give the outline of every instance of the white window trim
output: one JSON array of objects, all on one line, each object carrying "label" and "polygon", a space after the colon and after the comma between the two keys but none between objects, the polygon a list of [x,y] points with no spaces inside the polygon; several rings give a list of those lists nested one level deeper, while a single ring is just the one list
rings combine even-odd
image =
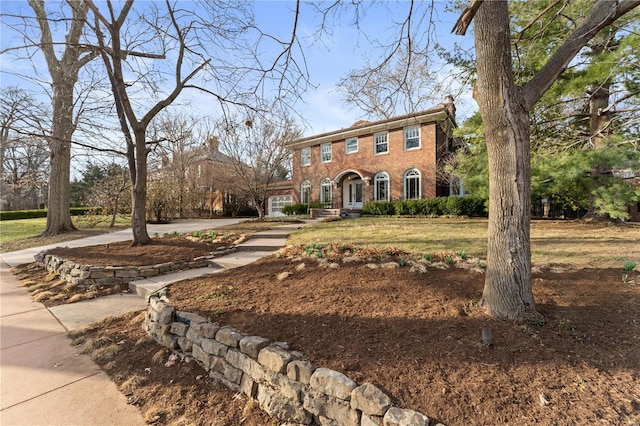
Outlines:
[{"label": "white window trim", "polygon": [[[386,131],[384,132],[380,132],[374,133],[373,137],[374,151],[374,155],[384,155],[388,154],[390,149],[389,145],[389,141],[388,132]],[[377,147],[378,147],[378,143],[375,138],[379,135],[384,135],[386,140],[386,147],[387,147],[386,151],[378,152]],[[382,143],[379,144],[382,145]]]},{"label": "white window trim", "polygon": [[[422,195],[422,174],[417,168],[407,169],[403,175],[403,192],[404,200],[412,200],[421,199]],[[413,177],[414,175],[412,172],[417,172],[418,186],[418,198],[408,198],[408,191],[407,178],[411,172]],[[416,178],[411,178],[414,179]]]},{"label": "white window trim", "polygon": [[[328,163],[332,161],[332,144],[330,143],[324,143],[320,145],[320,155],[321,163]],[[328,152],[329,156],[329,159],[327,160],[324,159],[324,155],[323,148],[325,148],[325,146],[329,148]]]},{"label": "white window trim", "polygon": [[[328,204],[332,203],[333,199],[332,186],[331,180],[327,178],[326,178],[321,181],[320,188],[320,202],[323,203]],[[324,199],[323,200],[324,188],[328,186],[328,200]]]},{"label": "white window trim", "polygon": [[[421,148],[421,130],[420,125],[414,125],[412,126],[408,126],[403,129],[403,142],[404,150],[407,151],[413,150],[417,150]],[[418,134],[418,146],[408,148],[407,145],[407,131],[410,129],[415,129],[413,128],[417,128]]]},{"label": "white window trim", "polygon": [[[374,201],[390,201],[390,178],[388,173],[384,172],[380,172],[375,175],[374,180]],[[378,199],[378,184],[381,182],[386,182],[387,186],[387,195],[386,199]],[[384,175],[384,178],[381,176]]]},{"label": "white window trim", "polygon": [[[311,148],[309,147],[304,147],[306,148],[302,148],[301,151],[300,156],[301,166],[307,166],[311,165]],[[306,156],[305,157],[304,152],[308,152],[308,156]],[[305,160],[303,159],[308,158],[308,162],[303,161]]]},{"label": "white window trim", "polygon": [[[307,180],[303,180],[305,181],[301,182],[300,189],[300,203],[307,204],[309,204],[311,200],[311,185],[309,181]],[[304,197],[305,189],[308,189],[308,198],[305,202]]]},{"label": "white window trim", "polygon": [[[353,154],[358,152],[359,150],[359,141],[357,137],[353,137],[355,138],[349,138],[345,140],[345,153],[348,154]],[[355,150],[351,151],[349,151],[348,146],[348,142],[351,141],[355,141]]]}]

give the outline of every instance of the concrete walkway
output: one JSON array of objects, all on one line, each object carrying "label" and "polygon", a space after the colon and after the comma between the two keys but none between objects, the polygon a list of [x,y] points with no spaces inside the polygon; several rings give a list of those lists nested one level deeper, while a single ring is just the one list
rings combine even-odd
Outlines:
[{"label": "concrete walkway", "polygon": [[[3,254],[0,264],[0,425],[141,425],[145,423],[138,409],[130,405],[104,372],[87,356],[78,353],[66,335],[67,331],[95,322],[106,317],[146,308],[145,296],[173,282],[206,274],[216,273],[228,268],[245,265],[271,253],[285,245],[288,234],[302,224],[290,224],[256,234],[238,248],[236,252],[216,258],[212,267],[178,272],[131,284],[132,294],[111,296],[47,309],[44,305],[32,301],[28,293],[11,273],[9,267],[34,261],[33,256],[42,250],[59,246],[80,247],[131,239],[131,229],[98,236]],[[238,222],[234,219],[209,221],[187,221],[164,225],[149,225],[149,233],[180,232],[209,229]]]}]

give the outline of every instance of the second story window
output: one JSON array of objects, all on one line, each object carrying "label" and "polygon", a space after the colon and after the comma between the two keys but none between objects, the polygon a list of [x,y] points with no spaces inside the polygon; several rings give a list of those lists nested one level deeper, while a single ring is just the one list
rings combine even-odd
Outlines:
[{"label": "second story window", "polygon": [[330,162],[332,159],[332,147],[331,143],[325,143],[320,146],[321,156],[321,162],[323,163]]},{"label": "second story window", "polygon": [[374,133],[374,154],[388,153],[389,149],[388,142],[388,137],[387,132]]},{"label": "second story window", "polygon": [[354,153],[358,152],[358,139],[356,138],[349,138],[351,139],[346,139],[345,143],[346,149],[345,148],[346,154]]},{"label": "second story window", "polygon": [[404,149],[406,150],[418,148],[420,147],[420,126],[416,125],[415,126],[411,126],[404,128]]},{"label": "second story window", "polygon": [[303,166],[307,166],[311,164],[311,149],[310,147],[306,147],[301,149],[301,165]]}]

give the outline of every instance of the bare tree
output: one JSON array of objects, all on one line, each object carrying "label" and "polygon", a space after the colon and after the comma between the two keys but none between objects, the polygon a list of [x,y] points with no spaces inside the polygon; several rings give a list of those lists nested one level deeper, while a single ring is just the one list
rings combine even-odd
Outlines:
[{"label": "bare tree", "polygon": [[206,154],[207,149],[206,143],[209,138],[209,131],[202,118],[199,118],[182,113],[183,114],[166,114],[155,121],[152,129],[153,139],[160,141],[150,155],[150,163],[152,173],[161,173],[169,178],[172,183],[176,187],[177,195],[177,203],[176,208],[180,218],[184,218],[191,202],[196,183],[193,174],[193,170],[196,165]]},{"label": "bare tree", "polygon": [[290,154],[286,144],[302,137],[302,133],[290,116],[284,115],[280,117],[274,116],[270,119],[263,117],[252,119],[235,116],[225,118],[218,123],[221,150],[227,155],[233,177],[238,183],[238,188],[249,196],[257,210],[260,218],[264,218],[265,210],[265,204],[275,182],[282,180],[284,170],[289,170]]},{"label": "bare tree", "polygon": [[[234,2],[216,1],[198,3],[190,10],[168,0],[161,3],[144,3],[144,11],[133,12],[133,1],[126,1],[118,11],[111,0],[101,9],[93,2],[89,2],[94,18],[93,27],[112,88],[118,120],[126,142],[128,163],[133,187],[133,245],[150,243],[145,220],[147,167],[150,140],[147,140],[147,131],[153,119],[176,100],[185,88],[194,88],[213,96],[222,110],[231,105],[250,105],[265,86],[275,87],[285,101],[287,97],[296,95],[304,81],[304,74],[292,57],[295,38],[282,42],[261,32],[253,23],[247,4]],[[282,45],[282,52],[263,66],[258,55],[261,49],[256,43],[267,38]],[[127,54],[135,48],[148,53],[136,56]],[[253,30],[252,37],[246,37],[247,33]]]},{"label": "bare tree", "polygon": [[68,20],[68,31],[65,37],[64,52],[60,52],[60,44],[54,42],[48,14],[43,0],[29,0],[29,4],[35,13],[40,33],[39,42],[28,41],[33,45],[37,46],[44,56],[51,79],[52,97],[52,116],[51,129],[48,139],[50,154],[50,162],[47,225],[42,235],[47,236],[70,231],[75,229],[70,217],[70,174],[71,142],[72,136],[77,126],[77,117],[74,113],[75,102],[74,90],[81,68],[96,57],[95,51],[87,48],[81,42],[88,8],[86,1],[67,1],[72,15]]},{"label": "bare tree", "polygon": [[438,103],[446,94],[439,84],[438,80],[423,58],[419,60],[403,49],[397,53],[397,60],[388,59],[376,67],[367,66],[363,69],[350,71],[347,77],[340,80],[337,87],[343,99],[346,104],[357,108],[372,118],[383,119],[419,111],[434,103]]},{"label": "bare tree", "polygon": [[463,36],[471,22],[475,18],[475,40],[477,75],[474,97],[479,105],[485,131],[489,162],[490,186],[487,274],[481,303],[490,314],[500,317],[516,319],[528,318],[537,319],[541,318],[534,301],[531,284],[530,209],[531,182],[529,113],[534,105],[549,88],[581,49],[604,28],[639,5],[639,0],[614,1],[600,0],[594,4],[588,17],[551,54],[547,61],[530,80],[519,86],[514,82],[510,36],[510,19],[507,2],[473,0],[462,13],[453,30]]},{"label": "bare tree", "polygon": [[5,147],[3,162],[2,189],[3,207],[9,209],[29,209],[40,208],[44,202],[43,195],[46,194],[45,188],[49,178],[47,171],[48,161],[48,152],[46,139],[33,136],[25,136],[9,140]]}]

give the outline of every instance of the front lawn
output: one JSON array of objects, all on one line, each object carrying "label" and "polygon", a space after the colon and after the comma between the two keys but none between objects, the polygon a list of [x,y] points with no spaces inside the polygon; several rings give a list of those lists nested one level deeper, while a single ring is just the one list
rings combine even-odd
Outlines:
[{"label": "front lawn", "polygon": [[[373,245],[379,247],[397,247],[404,250],[422,253],[456,252],[463,251],[469,256],[486,258],[487,226],[487,219],[409,218],[383,217],[365,217],[363,218],[323,222],[311,227],[306,227],[294,232],[290,237],[289,244],[301,244],[338,242],[359,245]],[[621,267],[624,260],[640,260],[640,225],[614,225],[606,223],[584,223],[580,221],[534,220],[531,227],[532,255],[533,263],[552,263],[569,264],[577,268],[588,267]]]}]

